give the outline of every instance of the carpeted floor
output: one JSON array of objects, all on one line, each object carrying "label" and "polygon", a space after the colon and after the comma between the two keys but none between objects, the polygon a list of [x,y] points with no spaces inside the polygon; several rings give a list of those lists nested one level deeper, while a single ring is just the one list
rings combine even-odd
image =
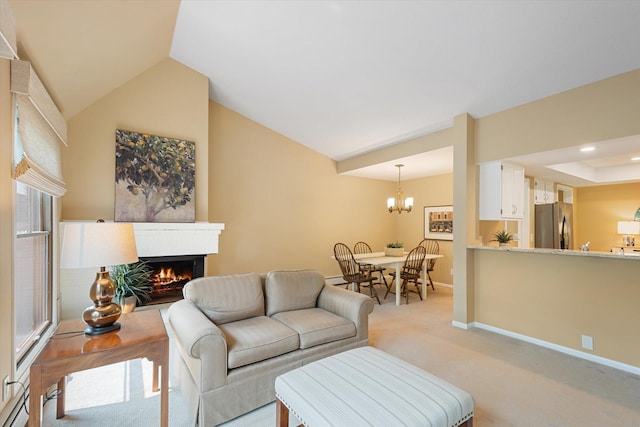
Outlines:
[{"label": "carpeted floor", "polygon": [[[476,408],[474,426],[640,426],[640,377],[480,329],[464,330],[452,326],[452,289],[436,285],[436,291],[430,291],[428,301],[420,302],[416,295],[411,295],[410,304],[396,307],[394,295],[389,295],[382,305],[376,305],[370,319],[370,344],[439,376],[470,393],[474,397]],[[55,400],[45,404],[43,425],[48,426],[116,426],[120,425],[159,426],[159,395],[150,392],[151,364],[147,361],[137,360],[73,374],[68,384],[67,399],[67,417],[55,420]],[[224,424],[224,427],[273,427],[275,423],[275,405],[271,404]],[[190,425],[182,395],[171,383],[169,415],[171,427]],[[289,425],[298,425],[293,417]]]}]

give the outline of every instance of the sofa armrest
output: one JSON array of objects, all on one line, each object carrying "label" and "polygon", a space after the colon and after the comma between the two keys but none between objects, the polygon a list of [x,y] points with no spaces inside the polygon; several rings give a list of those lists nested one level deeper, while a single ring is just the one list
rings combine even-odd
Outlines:
[{"label": "sofa armrest", "polygon": [[355,324],[357,332],[356,340],[368,339],[368,316],[373,310],[373,302],[370,297],[357,293],[339,288],[332,285],[325,284],[317,300],[317,307],[321,308],[345,318],[351,321]]},{"label": "sofa armrest", "polygon": [[196,364],[189,360],[185,360],[201,392],[222,386],[226,382],[227,370],[227,347],[224,333],[194,305],[185,300],[174,302],[168,309],[168,323],[174,334],[175,340],[182,354],[190,358],[199,359]]}]

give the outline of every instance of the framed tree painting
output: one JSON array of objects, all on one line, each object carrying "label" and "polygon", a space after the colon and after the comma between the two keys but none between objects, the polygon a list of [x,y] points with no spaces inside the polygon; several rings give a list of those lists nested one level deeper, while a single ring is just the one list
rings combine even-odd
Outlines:
[{"label": "framed tree painting", "polygon": [[439,240],[453,240],[453,206],[428,206],[424,208],[424,237]]},{"label": "framed tree painting", "polygon": [[195,143],[177,139],[123,130],[116,130],[115,203],[115,220],[127,222],[195,222],[194,194],[195,190]]}]

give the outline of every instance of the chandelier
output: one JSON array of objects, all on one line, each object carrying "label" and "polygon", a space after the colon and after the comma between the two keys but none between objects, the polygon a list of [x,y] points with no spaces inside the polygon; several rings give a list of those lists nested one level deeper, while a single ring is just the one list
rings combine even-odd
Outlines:
[{"label": "chandelier", "polygon": [[395,198],[391,197],[387,199],[387,208],[390,213],[397,211],[400,215],[403,211],[408,212],[412,211],[413,202],[413,197],[409,197],[405,198],[401,186],[400,169],[405,165],[401,164],[394,165],[398,168],[398,185],[397,192]]}]

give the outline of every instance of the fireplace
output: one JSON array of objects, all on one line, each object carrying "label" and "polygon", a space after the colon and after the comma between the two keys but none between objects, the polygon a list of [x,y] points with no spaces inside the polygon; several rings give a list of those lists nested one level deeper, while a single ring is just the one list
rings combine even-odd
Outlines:
[{"label": "fireplace", "polygon": [[[191,258],[195,255],[209,257],[219,253],[219,238],[224,228],[224,223],[197,222],[191,223],[133,223],[138,257],[152,260],[157,257],[187,256]],[[60,269],[59,275],[60,290],[63,295],[87,295],[87,289],[86,274],[95,275],[95,270],[83,270]],[[86,306],[87,297],[77,298],[61,298],[59,317],[63,319],[75,318]],[[173,293],[171,300],[178,300],[182,298],[181,290]],[[66,221],[59,223],[61,237],[64,234]],[[204,267],[199,267],[200,271],[195,272],[194,277],[204,274]],[[151,304],[160,304],[161,298],[155,299]],[[95,219],[80,222],[94,223]]]},{"label": "fireplace", "polygon": [[192,279],[204,276],[204,265],[205,255],[181,255],[177,256],[166,256],[140,257],[140,261],[145,261],[153,270],[151,277],[152,286],[151,295],[151,301],[143,305],[149,305],[173,302],[183,298],[182,289],[184,285]]}]

